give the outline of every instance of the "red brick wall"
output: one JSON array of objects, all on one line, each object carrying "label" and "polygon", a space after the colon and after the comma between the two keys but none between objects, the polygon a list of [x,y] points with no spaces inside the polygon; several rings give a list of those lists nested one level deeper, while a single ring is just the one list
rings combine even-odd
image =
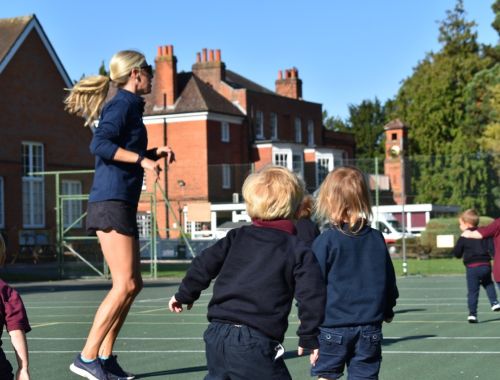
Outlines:
[{"label": "red brick wall", "polygon": [[[0,91],[0,140],[2,144],[0,151],[0,176],[4,176],[5,188],[5,203],[6,207],[5,230],[9,244],[9,250],[17,250],[18,232],[22,227],[22,192],[21,177],[22,173],[21,146],[22,141],[37,142],[44,144],[45,171],[93,169],[93,159],[88,148],[92,134],[90,130],[83,126],[83,120],[68,114],[64,111],[63,100],[66,94],[64,90],[66,85],[35,30],[33,30],[0,75],[1,82]],[[45,190],[46,228],[55,230],[55,216],[54,177],[47,177],[45,181]],[[89,192],[92,176],[87,175],[81,178],[84,192]]]}]

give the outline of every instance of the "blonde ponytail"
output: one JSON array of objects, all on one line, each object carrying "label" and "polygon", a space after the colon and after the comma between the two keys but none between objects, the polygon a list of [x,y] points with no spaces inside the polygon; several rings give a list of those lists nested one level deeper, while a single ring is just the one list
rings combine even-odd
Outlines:
[{"label": "blonde ponytail", "polygon": [[98,119],[102,106],[107,96],[108,90],[109,90],[110,78],[106,76],[99,75],[86,77],[76,83],[72,89],[68,89],[70,92],[64,102],[65,104],[65,108],[68,112],[86,118],[85,126],[91,125],[94,121]]},{"label": "blonde ponytail", "polygon": [[131,71],[135,68],[139,68],[145,62],[145,58],[143,54],[134,50],[125,50],[117,53],[111,58],[110,65],[110,76],[92,76],[86,77],[79,81],[72,89],[68,89],[69,93],[68,97],[64,100],[66,110],[70,113],[86,118],[85,126],[89,126],[98,118],[101,110],[108,93],[110,83],[112,80],[117,87],[121,87],[125,85],[129,79]]}]

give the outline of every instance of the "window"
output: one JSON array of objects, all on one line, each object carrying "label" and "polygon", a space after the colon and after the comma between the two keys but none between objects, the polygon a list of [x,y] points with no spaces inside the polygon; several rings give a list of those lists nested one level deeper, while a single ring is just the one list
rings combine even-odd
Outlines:
[{"label": "window", "polygon": [[308,145],[310,146],[314,146],[315,143],[314,138],[314,122],[311,120],[309,120],[308,123],[308,129],[307,127],[308,133]]},{"label": "window", "polygon": [[326,155],[318,157],[317,156],[316,167],[316,186],[319,187],[326,177],[331,170],[333,170],[333,162],[332,158]]},{"label": "window", "polygon": [[150,238],[151,234],[151,213],[149,212],[138,212],[136,217],[139,235],[140,240],[141,239],[146,239]]},{"label": "window", "polygon": [[292,148],[273,148],[273,164],[285,167],[296,173],[299,177],[303,177],[303,151],[293,151]]},{"label": "window", "polygon": [[264,121],[263,116],[263,112],[262,111],[258,111],[256,112],[255,121],[255,137],[258,139],[264,139],[264,127],[263,123]]},{"label": "window", "polygon": [[303,176],[303,156],[302,152],[298,153],[293,153],[292,158],[292,171],[300,177],[302,178]]},{"label": "window", "polygon": [[23,228],[44,227],[45,223],[44,202],[44,180],[43,176],[30,174],[34,172],[43,171],[44,165],[44,156],[43,145],[39,143],[27,143],[22,143],[23,175],[22,179],[23,221]]},{"label": "window", "polygon": [[330,171],[331,171],[335,168],[343,165],[343,151],[337,150],[325,152],[316,152],[316,185],[319,187]]},{"label": "window", "polygon": [[229,123],[227,122],[222,122],[221,125],[221,141],[224,142],[230,142],[230,132]]},{"label": "window", "polygon": [[295,142],[300,143],[302,142],[302,132],[301,119],[297,117],[296,119],[295,117]]},{"label": "window", "polygon": [[271,139],[274,140],[278,140],[278,123],[277,114],[275,113],[271,113],[270,116],[270,121],[271,135]]},{"label": "window", "polygon": [[4,181],[3,177],[0,177],[0,228],[5,228],[5,210],[4,191]]},{"label": "window", "polygon": [[[78,199],[63,199],[63,224],[65,228],[70,226],[71,224],[73,228],[82,228],[82,220],[80,219],[77,223],[73,224],[77,219],[81,217],[82,213],[82,201]],[[70,180],[62,180],[62,195],[82,195],[82,185],[80,181]]]},{"label": "window", "polygon": [[231,169],[230,165],[226,164],[222,164],[222,188],[225,189],[230,189],[231,187]]}]

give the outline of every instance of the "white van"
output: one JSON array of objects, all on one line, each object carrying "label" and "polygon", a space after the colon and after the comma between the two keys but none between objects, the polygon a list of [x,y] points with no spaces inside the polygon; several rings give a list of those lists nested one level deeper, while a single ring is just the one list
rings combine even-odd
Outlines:
[{"label": "white van", "polygon": [[403,229],[401,225],[397,219],[393,215],[389,213],[381,213],[375,214],[374,212],[371,227],[380,231],[383,235],[385,239],[387,244],[395,243],[396,241],[402,239],[404,235],[406,238],[414,238],[415,236],[407,231],[403,234]]}]

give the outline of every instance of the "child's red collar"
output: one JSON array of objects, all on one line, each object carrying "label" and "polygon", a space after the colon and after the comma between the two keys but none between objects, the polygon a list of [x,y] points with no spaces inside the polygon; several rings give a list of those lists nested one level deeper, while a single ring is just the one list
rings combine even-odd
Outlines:
[{"label": "child's red collar", "polygon": [[294,224],[291,220],[285,219],[265,220],[257,219],[252,219],[253,225],[257,227],[270,228],[277,229],[296,236],[297,232]]}]

